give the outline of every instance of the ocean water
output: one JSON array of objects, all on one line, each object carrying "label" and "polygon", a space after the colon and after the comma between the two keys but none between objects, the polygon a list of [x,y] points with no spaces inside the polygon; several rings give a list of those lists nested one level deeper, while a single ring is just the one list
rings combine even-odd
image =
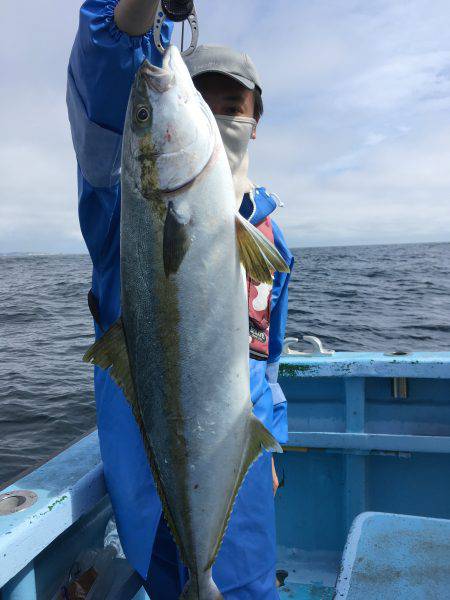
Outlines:
[{"label": "ocean water", "polygon": [[[91,320],[86,300],[90,279],[90,258],[84,255],[31,256],[7,255],[0,258],[0,482],[4,482],[56,452],[95,426],[92,368],[80,360],[93,338]],[[295,251],[296,263],[291,282],[289,316],[286,335],[299,338],[307,334],[319,336],[327,347],[337,350],[450,350],[450,244],[403,245],[299,249]]]}]

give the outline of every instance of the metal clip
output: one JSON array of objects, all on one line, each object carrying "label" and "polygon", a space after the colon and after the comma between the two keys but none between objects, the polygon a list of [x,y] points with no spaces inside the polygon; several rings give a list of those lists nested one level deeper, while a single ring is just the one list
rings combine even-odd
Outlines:
[{"label": "metal clip", "polygon": [[335,351],[333,350],[323,348],[322,341],[318,337],[314,336],[303,336],[302,339],[309,343],[313,346],[313,350],[309,352],[301,352],[290,348],[290,344],[299,342],[298,338],[294,338],[290,337],[285,339],[283,345],[283,354],[291,355],[310,356],[330,356],[334,355]]},{"label": "metal clip", "polygon": [[[162,0],[160,0],[156,14],[153,29],[153,38],[156,47],[161,54],[164,54],[165,50],[164,46],[162,45],[161,36],[162,27],[167,17],[162,7]],[[187,18],[191,31],[191,41],[189,46],[184,52],[182,47],[181,49],[182,56],[188,56],[193,53],[197,46],[199,34],[198,23],[195,7],[193,5],[191,13]]]}]

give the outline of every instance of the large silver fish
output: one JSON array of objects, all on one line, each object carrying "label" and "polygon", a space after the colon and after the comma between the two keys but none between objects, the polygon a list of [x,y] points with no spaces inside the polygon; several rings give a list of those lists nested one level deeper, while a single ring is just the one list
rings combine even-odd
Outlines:
[{"label": "large silver fish", "polygon": [[160,69],[145,61],[137,74],[130,96],[124,131],[122,159],[121,266],[122,296],[122,317],[83,357],[110,372],[129,400],[142,435],[167,522],[191,575],[181,598],[200,600],[218,600],[222,597],[211,576],[211,569],[220,547],[237,493],[248,469],[263,449],[280,451],[278,443],[253,414],[250,396],[248,315],[244,266],[258,281],[270,281],[274,270],[287,270],[283,260],[266,238],[235,212],[235,196],[230,168],[213,114],[195,88],[177,48],[169,46]]}]

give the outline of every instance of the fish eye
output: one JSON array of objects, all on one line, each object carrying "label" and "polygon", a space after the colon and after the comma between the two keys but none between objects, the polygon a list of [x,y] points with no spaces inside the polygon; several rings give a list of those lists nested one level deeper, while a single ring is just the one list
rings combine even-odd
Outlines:
[{"label": "fish eye", "polygon": [[144,106],[141,106],[137,108],[136,113],[136,118],[138,122],[143,123],[147,122],[150,117],[150,113],[148,109]]}]

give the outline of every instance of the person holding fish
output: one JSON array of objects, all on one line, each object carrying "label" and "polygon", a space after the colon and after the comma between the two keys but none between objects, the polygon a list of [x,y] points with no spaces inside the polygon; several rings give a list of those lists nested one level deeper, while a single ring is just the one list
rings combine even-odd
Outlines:
[{"label": "person holding fish", "polygon": [[105,477],[125,555],[141,577],[152,600],[220,600],[276,600],[274,496],[278,483],[271,453],[287,441],[286,401],[276,380],[286,324],[288,284],[293,258],[277,225],[270,217],[278,203],[265,188],[253,185],[248,176],[248,147],[263,112],[262,85],[251,58],[229,48],[202,45],[183,59],[170,41],[173,20],[194,14],[191,0],[87,0],[80,9],[80,23],[69,62],[67,100],[72,136],[78,164],[79,212],[81,229],[93,262],[92,288],[88,297],[97,339],[84,358],[96,365],[94,376],[98,430]]}]

